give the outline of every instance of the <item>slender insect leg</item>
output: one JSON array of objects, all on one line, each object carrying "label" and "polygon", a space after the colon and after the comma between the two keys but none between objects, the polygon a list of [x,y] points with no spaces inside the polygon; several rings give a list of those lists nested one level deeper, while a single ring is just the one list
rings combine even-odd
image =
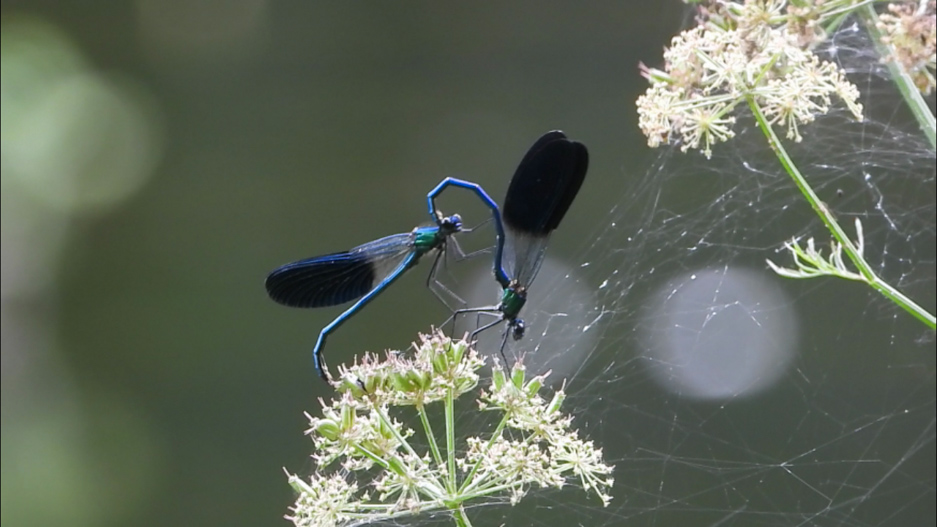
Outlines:
[{"label": "slender insect leg", "polygon": [[[452,307],[439,291],[443,291],[462,305],[467,304],[464,300],[438,280],[435,278],[439,268],[439,263],[445,250],[441,250],[437,254],[427,278],[426,285],[430,290],[448,309],[452,310]],[[445,267],[445,260],[443,259],[443,264]]]},{"label": "slender insect leg", "polygon": [[511,332],[511,325],[514,321],[510,321],[505,329],[502,339],[502,342],[500,348],[500,353],[504,362],[504,366],[505,370],[508,370],[508,361],[504,352],[509,333]]},{"label": "slender insect leg", "polygon": [[[483,326],[478,328],[471,333],[469,338],[470,342],[474,342],[479,334],[495,326],[505,320],[503,316],[499,316],[499,318]],[[506,343],[508,332],[506,327],[500,348],[500,353],[504,362],[502,367],[506,370],[508,369],[508,362],[504,353],[504,348]],[[494,313],[480,313],[484,314],[494,315]],[[501,315],[499,312],[498,315]]]},{"label": "slender insect leg", "polygon": [[[449,238],[455,249],[454,251],[456,256],[455,262],[473,258],[478,255],[483,254],[490,253],[492,248],[490,247],[481,248],[470,253],[465,253],[454,236]],[[471,232],[469,229],[462,229],[461,233]]]},{"label": "slender insect leg", "polygon": [[[485,326],[486,328],[496,324],[503,320],[502,314],[498,309],[499,306],[486,306],[482,307],[461,309],[455,311],[443,325],[451,323],[450,337],[455,330],[456,320],[458,316],[470,313],[476,313],[480,315],[486,315],[498,318],[493,323]],[[470,334],[471,336],[469,342],[472,342],[479,331],[475,330]]]},{"label": "slender insect leg", "polygon": [[481,327],[474,330],[470,335],[470,341],[474,341],[478,335],[486,330],[491,328],[504,321],[503,317],[500,317],[500,313],[480,313],[494,316],[498,316],[499,318]]}]

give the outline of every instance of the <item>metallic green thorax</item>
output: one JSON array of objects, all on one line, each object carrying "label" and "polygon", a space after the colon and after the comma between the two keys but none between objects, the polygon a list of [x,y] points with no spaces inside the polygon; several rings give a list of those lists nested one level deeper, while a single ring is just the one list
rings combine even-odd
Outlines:
[{"label": "metallic green thorax", "polygon": [[444,243],[445,237],[437,226],[430,227],[420,227],[413,230],[413,237],[412,246],[418,256],[425,254],[431,250],[440,246]]},{"label": "metallic green thorax", "polygon": [[457,214],[448,217],[444,217],[438,213],[436,226],[420,227],[415,228],[411,234],[412,237],[411,246],[415,255],[411,265],[416,263],[421,256],[434,249],[444,250],[449,236],[461,231],[462,227],[461,217]]},{"label": "metallic green thorax", "polygon": [[516,318],[526,301],[526,289],[513,284],[503,290],[500,306],[500,310],[503,314],[505,319],[512,320]]}]

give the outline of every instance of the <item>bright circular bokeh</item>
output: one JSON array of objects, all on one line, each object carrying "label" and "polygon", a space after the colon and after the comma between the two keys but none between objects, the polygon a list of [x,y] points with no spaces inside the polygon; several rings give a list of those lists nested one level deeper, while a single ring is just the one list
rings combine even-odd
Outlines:
[{"label": "bright circular bokeh", "polygon": [[759,274],[749,270],[727,268],[720,270],[700,270],[685,274],[661,286],[652,296],[648,306],[642,338],[642,350],[647,372],[665,389],[683,396],[709,400],[748,396],[769,388],[786,373],[793,357],[798,334],[796,318],[791,308],[792,304],[778,287],[771,282],[771,274]]},{"label": "bright circular bokeh", "polygon": [[16,185],[15,191],[60,211],[68,213],[102,209],[122,201],[137,191],[153,172],[161,151],[161,132],[154,103],[146,90],[128,79],[104,74],[89,68],[74,45],[52,25],[33,19],[25,18],[3,24],[2,73],[2,161],[4,192]]}]

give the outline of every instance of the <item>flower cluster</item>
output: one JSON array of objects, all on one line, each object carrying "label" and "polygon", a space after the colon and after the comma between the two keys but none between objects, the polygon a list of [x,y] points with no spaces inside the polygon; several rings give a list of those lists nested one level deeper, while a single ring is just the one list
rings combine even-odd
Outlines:
[{"label": "flower cluster", "polygon": [[451,395],[457,397],[471,390],[477,385],[479,378],[477,371],[484,365],[484,360],[463,341],[452,341],[437,331],[432,336],[421,335],[420,343],[415,346],[415,352],[410,358],[399,352],[387,353],[384,360],[373,354],[365,354],[360,361],[349,367],[340,366],[340,380],[336,382],[336,390],[348,395],[352,401],[364,400],[367,406],[420,406],[442,400]]},{"label": "flower cluster", "polygon": [[[394,518],[429,511],[446,511],[461,525],[470,525],[462,505],[479,499],[506,496],[515,504],[534,486],[560,488],[571,481],[578,481],[585,490],[596,492],[604,505],[609,504],[612,467],[603,462],[601,449],[580,438],[569,417],[560,411],[565,395],[561,388],[547,400],[539,396],[547,374],[527,379],[524,367],[517,363],[508,375],[496,363],[490,386],[476,397],[480,414],[495,415],[499,421],[488,434],[467,437],[462,445],[456,442],[455,398],[476,389],[484,360],[464,341],[454,341],[439,333],[422,337],[412,357],[390,352],[383,361],[371,354],[344,370],[337,384],[338,397],[322,406],[321,417],[308,416],[317,472],[307,479],[288,473],[289,483],[299,495],[287,518],[297,526],[332,525]],[[437,436],[427,409],[431,405],[443,406],[444,431]],[[419,433],[390,416],[392,411],[401,412],[410,407],[417,415],[403,416],[406,422],[420,422]]]},{"label": "flower cluster", "polygon": [[788,138],[800,141],[799,125],[811,122],[818,115],[829,112],[833,95],[842,100],[857,119],[863,117],[858,90],[835,64],[823,61],[803,46],[804,30],[792,31],[785,23],[795,21],[803,27],[811,17],[792,17],[781,10],[787,3],[779,0],[749,0],[743,3],[720,2],[719,23],[707,23],[677,35],[664,55],[665,70],[642,68],[651,85],[638,100],[639,123],[652,148],[676,139],[682,142],[682,150],[699,149],[709,158],[712,152],[712,145],[734,137],[735,109],[739,104],[757,105],[771,123],[786,127]]},{"label": "flower cluster", "polygon": [[895,59],[900,62],[922,93],[929,95],[935,89],[935,70],[937,63],[937,1],[930,0],[925,2],[906,2],[890,4],[887,12],[879,17],[878,28],[882,33],[882,41],[893,47]]}]

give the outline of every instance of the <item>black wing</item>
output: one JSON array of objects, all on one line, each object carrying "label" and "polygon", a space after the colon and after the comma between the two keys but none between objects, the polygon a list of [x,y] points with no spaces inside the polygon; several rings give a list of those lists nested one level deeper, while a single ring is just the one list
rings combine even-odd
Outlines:
[{"label": "black wing", "polygon": [[269,297],[278,303],[292,307],[311,308],[337,305],[358,299],[370,291],[412,251],[411,234],[397,234],[367,243],[346,252],[333,253],[298,261],[281,266],[268,275],[265,284]]},{"label": "black wing", "polygon": [[556,229],[580,189],[588,168],[588,151],[583,144],[569,140],[562,131],[552,131],[545,134],[532,145],[520,163],[509,186],[502,210],[502,215],[505,227],[528,236],[539,237],[547,236]]}]

